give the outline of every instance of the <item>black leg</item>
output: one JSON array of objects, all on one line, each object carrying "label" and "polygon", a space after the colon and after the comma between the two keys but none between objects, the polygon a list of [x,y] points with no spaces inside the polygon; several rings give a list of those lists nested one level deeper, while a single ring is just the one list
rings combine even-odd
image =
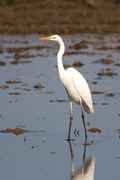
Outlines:
[{"label": "black leg", "polygon": [[68,143],[69,142],[70,151],[71,155],[72,167],[72,174],[74,177],[74,156],[72,148],[71,141],[69,139]]},{"label": "black leg", "polygon": [[70,99],[70,121],[69,125],[68,138],[68,142],[70,140],[70,136],[72,123],[73,118],[72,111],[72,101]]},{"label": "black leg", "polygon": [[84,128],[85,134],[85,142],[87,139],[87,134],[85,122],[84,115],[82,108],[81,106],[81,108],[82,116]]},{"label": "black leg", "polygon": [[72,123],[73,118],[71,116],[70,119],[69,127],[68,136],[68,140],[70,140],[70,136]]}]

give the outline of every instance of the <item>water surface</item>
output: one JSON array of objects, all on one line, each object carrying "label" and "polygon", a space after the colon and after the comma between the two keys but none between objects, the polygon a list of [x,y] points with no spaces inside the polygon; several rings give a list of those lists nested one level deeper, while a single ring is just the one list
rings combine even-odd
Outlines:
[{"label": "water surface", "polygon": [[[13,179],[22,180],[20,179],[36,180],[41,179],[45,180],[62,179],[66,180],[80,178],[82,165],[84,167],[84,160],[91,160],[90,166],[88,166],[89,174],[85,171],[88,180],[91,178],[97,180],[105,179],[108,180],[119,179],[120,175],[119,169],[120,165],[120,140],[119,136],[120,130],[120,110],[119,106],[120,96],[120,86],[119,82],[120,76],[120,36],[115,34],[105,36],[85,34],[81,35],[73,35],[63,36],[66,47],[66,54],[63,59],[64,64],[75,68],[82,73],[88,82],[92,93],[94,108],[94,114],[90,115],[85,114],[86,123],[87,129],[96,128],[100,130],[98,133],[88,132],[88,146],[84,146],[84,131],[81,116],[80,107],[74,103],[73,106],[73,121],[71,134],[71,138],[75,140],[70,144],[66,141],[69,123],[69,104],[65,90],[60,82],[56,66],[56,54],[59,48],[57,43],[45,41],[38,41],[38,35],[16,36],[0,36],[0,111],[0,167],[1,171],[0,176],[2,180]],[[28,131],[16,134],[14,130],[16,127]],[[84,64],[82,67],[75,67],[72,65],[76,62]],[[39,88],[35,88],[36,83]],[[77,49],[75,44],[78,44]]]}]

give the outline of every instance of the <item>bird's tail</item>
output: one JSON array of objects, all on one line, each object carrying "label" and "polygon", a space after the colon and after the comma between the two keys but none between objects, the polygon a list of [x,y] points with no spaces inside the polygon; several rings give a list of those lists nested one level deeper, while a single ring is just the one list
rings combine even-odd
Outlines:
[{"label": "bird's tail", "polygon": [[82,105],[86,113],[91,114],[94,112],[93,106],[92,103],[89,107],[84,101],[82,101]]}]

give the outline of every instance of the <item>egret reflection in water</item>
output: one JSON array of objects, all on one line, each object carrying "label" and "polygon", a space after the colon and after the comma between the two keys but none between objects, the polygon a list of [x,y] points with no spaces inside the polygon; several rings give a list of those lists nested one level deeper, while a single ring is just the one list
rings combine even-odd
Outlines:
[{"label": "egret reflection in water", "polygon": [[94,180],[94,176],[95,164],[95,158],[93,157],[88,157],[87,159],[85,158],[86,152],[86,146],[84,147],[83,160],[83,164],[81,168],[78,168],[78,169],[75,173],[74,168],[74,156],[71,143],[69,140],[70,151],[71,155],[72,168],[72,172],[70,180]]}]

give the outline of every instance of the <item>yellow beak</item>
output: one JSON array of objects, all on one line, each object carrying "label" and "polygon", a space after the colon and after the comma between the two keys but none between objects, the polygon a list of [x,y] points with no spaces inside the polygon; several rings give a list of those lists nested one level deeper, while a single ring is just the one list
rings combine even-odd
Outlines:
[{"label": "yellow beak", "polygon": [[49,40],[53,38],[50,37],[46,37],[42,38],[39,38],[39,40]]}]

